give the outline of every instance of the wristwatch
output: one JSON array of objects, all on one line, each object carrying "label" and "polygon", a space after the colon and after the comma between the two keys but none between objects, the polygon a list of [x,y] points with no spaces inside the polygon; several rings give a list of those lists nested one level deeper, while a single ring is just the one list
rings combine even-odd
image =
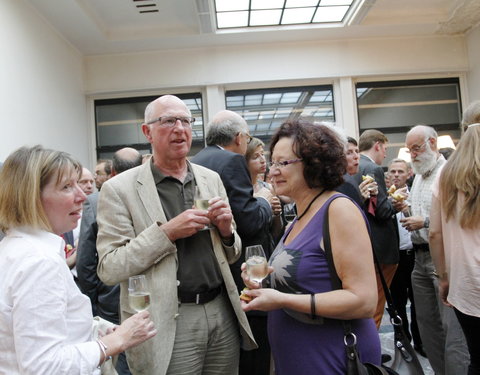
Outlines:
[{"label": "wristwatch", "polygon": [[423,224],[424,228],[429,228],[430,222],[430,221],[429,217],[426,217]]}]

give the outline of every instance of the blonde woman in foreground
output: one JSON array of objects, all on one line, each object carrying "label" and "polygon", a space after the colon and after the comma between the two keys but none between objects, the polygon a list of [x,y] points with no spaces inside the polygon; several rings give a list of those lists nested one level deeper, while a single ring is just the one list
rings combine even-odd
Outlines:
[{"label": "blonde woman in foreground", "polygon": [[147,310],[137,314],[96,341],[92,340],[92,312],[89,298],[80,292],[65,261],[64,242],[60,234],[73,230],[77,224],[85,197],[77,182],[82,169],[79,163],[66,153],[44,149],[40,145],[31,148],[23,147],[12,153],[6,160],[0,173],[0,229],[6,231],[6,236],[0,244],[0,336],[0,373],[12,375],[19,374],[70,374],[100,374],[100,365],[111,357],[154,336],[156,332]]}]

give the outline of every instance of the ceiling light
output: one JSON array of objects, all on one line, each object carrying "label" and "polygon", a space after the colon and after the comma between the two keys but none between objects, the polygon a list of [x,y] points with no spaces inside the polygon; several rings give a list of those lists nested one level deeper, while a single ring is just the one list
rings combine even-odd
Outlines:
[{"label": "ceiling light", "polygon": [[456,147],[450,135],[442,135],[437,138],[437,149],[445,148],[449,148],[456,149]]},{"label": "ceiling light", "polygon": [[411,162],[411,156],[409,151],[408,148],[404,147],[403,147],[399,149],[398,156],[397,156],[398,158],[406,161],[407,162]]}]

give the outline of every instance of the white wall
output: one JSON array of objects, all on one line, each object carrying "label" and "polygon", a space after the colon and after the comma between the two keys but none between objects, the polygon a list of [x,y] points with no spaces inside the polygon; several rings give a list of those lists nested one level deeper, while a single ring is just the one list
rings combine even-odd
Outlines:
[{"label": "white wall", "polygon": [[[246,46],[227,46],[214,48],[160,51],[120,55],[106,55],[86,57],[86,92],[93,96],[143,90],[153,92],[165,89],[177,92],[188,88],[197,89],[206,87],[206,95],[209,91],[221,92],[225,89],[249,87],[270,87],[274,85],[313,84],[332,83],[336,85],[336,98],[337,118],[344,126],[348,134],[354,135],[358,133],[356,104],[353,90],[355,80],[374,79],[378,76],[401,79],[413,75],[441,76],[467,72],[468,66],[467,50],[464,37],[433,36],[431,37],[388,38],[250,45]],[[206,107],[210,109],[206,114],[207,123],[212,109],[218,110],[218,103],[207,103],[211,96],[205,95]]]},{"label": "white wall", "polygon": [[468,55],[469,61],[469,71],[467,77],[468,86],[469,90],[469,99],[467,104],[476,100],[480,100],[480,24],[475,29],[470,32],[467,36]]},{"label": "white wall", "polygon": [[424,73],[464,71],[468,68],[467,53],[463,37],[420,37],[413,38],[377,39],[271,44],[266,45],[228,46],[217,48],[161,51],[123,55],[107,55],[86,57],[87,76],[86,89],[88,93],[97,93],[168,87],[199,86],[217,84],[228,84],[285,80],[320,79],[353,76]]},{"label": "white wall", "polygon": [[87,166],[92,166],[92,153],[90,149],[89,134],[92,125],[87,122],[86,102],[84,92],[84,69],[82,56],[60,36],[22,0],[0,0],[0,44],[1,48],[0,71],[0,113],[1,117],[0,160],[4,160],[10,152],[23,145],[41,144],[45,147],[68,151]]}]

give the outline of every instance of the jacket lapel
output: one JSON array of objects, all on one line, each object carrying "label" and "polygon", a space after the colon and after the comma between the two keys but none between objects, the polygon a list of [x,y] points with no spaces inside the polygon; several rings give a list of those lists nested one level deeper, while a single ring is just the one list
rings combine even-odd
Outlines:
[{"label": "jacket lapel", "polygon": [[140,199],[152,222],[158,221],[164,223],[167,221],[158,195],[151,171],[151,167],[149,162],[144,164],[139,172],[136,183],[136,188]]}]

